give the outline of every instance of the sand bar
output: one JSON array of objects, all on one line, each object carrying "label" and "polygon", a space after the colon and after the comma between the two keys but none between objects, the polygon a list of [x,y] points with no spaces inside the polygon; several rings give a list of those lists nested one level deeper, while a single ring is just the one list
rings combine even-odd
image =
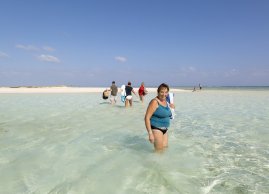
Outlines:
[{"label": "sand bar", "polygon": [[[107,88],[103,87],[0,87],[0,93],[100,93],[104,91],[106,89],[108,89],[108,86]],[[191,90],[175,89],[171,88],[170,91],[173,92],[188,92]],[[157,90],[157,88],[145,88],[149,91],[147,92],[156,92]],[[138,88],[134,88],[135,92],[139,91],[138,90]],[[120,92],[120,87],[119,90]]]}]

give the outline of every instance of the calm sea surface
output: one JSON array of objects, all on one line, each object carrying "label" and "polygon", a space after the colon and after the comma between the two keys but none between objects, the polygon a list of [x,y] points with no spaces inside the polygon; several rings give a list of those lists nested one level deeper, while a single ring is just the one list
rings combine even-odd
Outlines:
[{"label": "calm sea surface", "polygon": [[143,119],[147,105],[154,94],[149,94],[144,105],[135,98],[134,107],[126,109],[120,101],[114,107],[102,100],[100,94],[0,94],[0,193],[6,194],[45,193],[81,194],[85,193],[102,194],[114,193],[125,194],[141,194],[206,193],[269,193],[269,89],[263,89],[254,90],[242,89],[224,90],[212,89],[199,92],[185,92],[175,93],[176,119],[172,121],[169,131],[169,148],[162,154],[153,153],[153,147],[148,141]]}]

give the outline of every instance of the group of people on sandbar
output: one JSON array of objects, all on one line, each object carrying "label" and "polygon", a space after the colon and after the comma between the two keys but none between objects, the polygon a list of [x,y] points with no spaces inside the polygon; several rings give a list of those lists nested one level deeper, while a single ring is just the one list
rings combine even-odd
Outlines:
[{"label": "group of people on sandbar", "polygon": [[[133,104],[133,98],[132,94],[135,94],[133,95],[137,96],[137,94],[134,90],[130,81],[126,84],[128,85],[122,85],[120,89],[121,96],[121,100],[124,104],[125,102],[125,107],[131,107]],[[110,89],[106,89],[103,93],[103,99],[108,99],[109,97],[109,92],[110,94],[110,103],[112,104],[116,104],[117,100],[118,88],[115,83],[115,81],[112,81],[112,86],[111,84]],[[144,102],[144,96],[147,95],[148,92],[145,87],[144,82],[142,82],[138,90],[138,92],[139,98],[142,103]]]},{"label": "group of people on sandbar", "polygon": [[[174,113],[175,107],[173,97],[173,93],[169,93],[169,86],[163,82],[157,89],[157,96],[151,100],[147,108],[144,119],[149,141],[154,145],[155,151],[162,152],[168,145],[168,136],[167,132],[170,125],[170,119],[174,119]],[[138,96],[131,85],[131,82],[128,82],[128,84],[121,87],[121,100],[125,102],[125,106],[132,106],[132,93]],[[111,92],[110,98],[111,104],[116,103],[116,99],[118,91],[117,85],[116,87],[115,82],[113,80],[111,87],[104,92]],[[138,91],[139,97],[141,102],[144,102],[144,97],[147,93],[147,90],[145,88],[144,82],[142,82],[140,87]],[[107,97],[108,99],[108,93]]]}]

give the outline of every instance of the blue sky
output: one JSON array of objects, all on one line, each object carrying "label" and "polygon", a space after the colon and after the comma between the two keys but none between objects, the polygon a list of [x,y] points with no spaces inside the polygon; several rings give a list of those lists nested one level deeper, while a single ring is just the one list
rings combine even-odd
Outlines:
[{"label": "blue sky", "polygon": [[205,86],[238,86],[269,85],[269,1],[265,0],[148,0],[74,0],[67,1],[58,0],[2,0],[0,7],[0,86],[36,86],[57,85],[80,86],[109,86],[114,79],[118,85],[124,84],[130,81],[136,86],[143,81],[149,86],[156,86],[163,82],[167,83],[172,86],[194,86],[200,83]]}]

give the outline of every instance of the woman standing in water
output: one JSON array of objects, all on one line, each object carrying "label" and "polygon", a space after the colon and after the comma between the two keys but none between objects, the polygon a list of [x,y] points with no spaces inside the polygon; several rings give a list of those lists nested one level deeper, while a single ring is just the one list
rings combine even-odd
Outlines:
[{"label": "woman standing in water", "polygon": [[170,118],[172,114],[169,105],[166,100],[166,96],[168,95],[169,91],[169,87],[167,84],[163,83],[157,88],[158,96],[153,99],[152,99],[148,106],[145,116],[145,125],[148,132],[149,137],[149,141],[154,144],[154,147],[156,151],[161,152],[165,148],[168,146],[168,137],[167,132],[168,128],[170,125]]},{"label": "woman standing in water", "polygon": [[147,90],[145,88],[144,82],[142,82],[140,87],[138,91],[139,96],[140,98],[140,100],[143,104],[144,100],[144,96],[147,94]]},{"label": "woman standing in water", "polygon": [[136,96],[136,94],[132,86],[131,87],[131,82],[129,81],[127,85],[128,86],[125,86],[126,97],[125,100],[125,107],[129,107],[128,106],[132,107],[132,94],[133,92]]}]

